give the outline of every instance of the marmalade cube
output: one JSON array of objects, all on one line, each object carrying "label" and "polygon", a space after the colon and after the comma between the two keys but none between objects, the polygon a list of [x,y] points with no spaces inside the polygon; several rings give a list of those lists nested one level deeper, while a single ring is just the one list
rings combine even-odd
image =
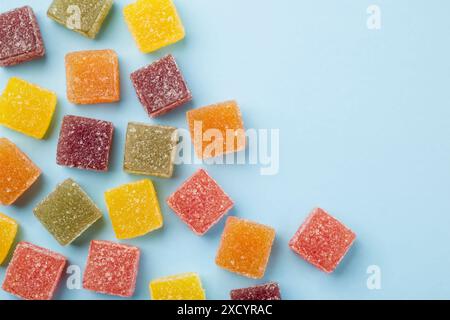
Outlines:
[{"label": "marmalade cube", "polygon": [[206,300],[204,289],[203,289],[199,275],[195,273],[185,273],[180,275],[169,276],[153,280],[150,284],[150,293],[153,300]]},{"label": "marmalade cube", "polygon": [[255,301],[268,300],[281,300],[280,288],[278,284],[274,282],[264,284],[250,287],[246,288],[232,290],[230,293],[231,300],[251,300]]},{"label": "marmalade cube", "polygon": [[18,229],[18,223],[13,219],[1,213],[0,214],[0,266],[4,262],[14,242]]}]

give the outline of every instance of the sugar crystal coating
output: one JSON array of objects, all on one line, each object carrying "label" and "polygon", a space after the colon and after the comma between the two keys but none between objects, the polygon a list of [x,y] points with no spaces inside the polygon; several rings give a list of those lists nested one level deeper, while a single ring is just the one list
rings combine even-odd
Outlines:
[{"label": "sugar crystal coating", "polygon": [[1,213],[0,214],[0,266],[4,262],[14,242],[18,229],[18,223],[13,219]]},{"label": "sugar crystal coating", "polygon": [[274,282],[264,284],[250,287],[246,288],[232,290],[230,293],[231,300],[251,300],[255,301],[262,300],[281,300],[281,296],[279,286],[278,284]]},{"label": "sugar crystal coating", "polygon": [[67,261],[65,257],[51,251],[26,242],[20,242],[15,249],[12,259],[6,271],[6,275],[2,287],[6,291],[18,297],[28,300],[51,300],[61,279]]},{"label": "sugar crystal coating", "polygon": [[303,223],[289,243],[290,248],[306,260],[318,268],[328,273],[333,272],[352,245],[357,236],[349,229],[322,209],[316,208],[312,212],[304,223]]},{"label": "sugar crystal coating", "polygon": [[114,295],[124,297],[130,297],[134,294],[139,264],[140,252],[137,247],[130,246],[107,241],[103,241],[93,240],[90,246],[88,259],[83,278],[83,288],[105,294]]},{"label": "sugar crystal coating", "polygon": [[186,273],[177,275],[165,277],[153,280],[150,284],[150,293],[153,300],[205,300],[205,294],[199,275],[195,273]]},{"label": "sugar crystal coating", "polygon": [[227,213],[233,206],[233,202],[214,180],[209,176],[205,170],[200,169],[191,177],[174,193],[168,198],[167,203],[171,208],[196,234],[201,235],[205,233]]}]

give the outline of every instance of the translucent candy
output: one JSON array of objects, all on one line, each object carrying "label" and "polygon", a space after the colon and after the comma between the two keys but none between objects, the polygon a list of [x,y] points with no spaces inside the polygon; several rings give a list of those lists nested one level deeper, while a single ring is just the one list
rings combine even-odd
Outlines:
[{"label": "translucent candy", "polygon": [[0,138],[0,204],[5,205],[11,205],[37,180],[41,173],[41,171],[18,147],[6,138]]},{"label": "translucent candy", "polygon": [[275,235],[275,230],[269,227],[243,219],[232,217],[228,217],[222,237],[219,249],[216,258],[216,264],[221,267],[229,271],[251,278],[259,279],[263,277],[266,269]]},{"label": "translucent candy", "polygon": [[178,140],[177,128],[163,126],[140,124],[142,123],[129,123],[127,129],[124,160],[124,170],[130,173],[154,176],[166,178],[170,178],[173,173],[174,162],[176,153],[176,148]]},{"label": "translucent candy", "polygon": [[195,273],[186,273],[177,275],[165,277],[154,280],[150,283],[150,293],[153,300],[205,300],[205,293],[201,283],[200,277]]},{"label": "translucent candy", "polygon": [[192,99],[191,94],[173,56],[168,55],[146,67],[139,69],[131,74],[131,78],[138,97],[141,103],[151,117],[156,117],[164,114],[186,103]]},{"label": "translucent candy", "polygon": [[323,271],[329,273],[333,272],[348,251],[355,240],[356,236],[353,232],[337,220],[320,208],[316,208],[298,230],[289,243],[290,248],[302,257],[307,261]]},{"label": "translucent candy", "polygon": [[113,0],[53,0],[47,12],[47,16],[59,23],[65,26],[69,29],[79,33],[89,38],[94,39],[99,31],[113,4]]},{"label": "translucent candy", "polygon": [[14,242],[18,229],[18,225],[16,221],[9,217],[1,213],[0,214],[0,266],[4,262]]},{"label": "translucent candy", "polygon": [[67,260],[64,256],[26,242],[20,242],[17,246],[11,261],[6,271],[5,279],[2,288],[6,291],[18,297],[28,300],[51,300],[53,297],[61,278],[66,265]]},{"label": "translucent candy", "polygon": [[227,213],[233,206],[233,202],[214,180],[209,176],[205,170],[200,169],[191,177],[174,193],[168,198],[167,203],[178,216],[198,235],[203,235]]},{"label": "translucent candy", "polygon": [[105,294],[114,295],[124,297],[130,297],[134,294],[139,265],[140,253],[139,248],[107,241],[101,241],[95,240],[91,242],[85,271],[83,279],[83,288]]},{"label": "translucent candy", "polygon": [[94,223],[102,217],[102,213],[94,203],[75,181],[68,179],[63,182],[51,193],[35,207],[34,214],[44,226],[55,238],[63,246],[70,244]]},{"label": "translucent candy", "polygon": [[45,49],[38,23],[33,11],[30,6],[25,6],[0,14],[0,66],[10,66],[29,61],[45,56]]},{"label": "translucent candy", "polygon": [[128,239],[138,237],[148,233],[163,226],[163,221],[157,196],[152,181],[145,179],[140,181],[123,185],[105,192],[105,198],[109,213],[117,239]]},{"label": "translucent candy", "polygon": [[123,10],[126,23],[139,48],[143,53],[147,53],[155,51],[161,48],[179,41],[183,39],[185,35],[184,28],[172,0],[137,0],[136,2],[128,5]]},{"label": "translucent candy", "polygon": [[66,69],[67,93],[67,97],[69,101],[75,104],[92,104],[116,102],[120,100],[120,90],[119,67],[117,54],[112,50],[93,50],[91,51],[84,51],[74,52],[67,54],[65,59]]},{"label": "translucent candy", "polygon": [[198,157],[203,159],[215,157],[224,154],[236,152],[245,149],[246,142],[245,135],[241,113],[237,104],[234,100],[221,103],[188,111],[187,114],[187,119],[195,151]]},{"label": "translucent candy", "polygon": [[255,301],[262,300],[281,300],[281,296],[279,287],[277,283],[271,282],[269,283],[255,286],[246,288],[232,290],[230,293],[231,300],[251,300]]},{"label": "translucent candy", "polygon": [[49,127],[56,107],[57,101],[56,94],[40,87],[18,78],[13,77],[9,81],[0,99],[0,124],[19,132],[37,139],[42,139],[45,135]]},{"label": "translucent candy", "polygon": [[59,165],[84,169],[100,171],[107,171],[109,166],[109,160],[114,128],[112,123],[105,121],[69,115],[63,118],[57,149],[57,164]]}]

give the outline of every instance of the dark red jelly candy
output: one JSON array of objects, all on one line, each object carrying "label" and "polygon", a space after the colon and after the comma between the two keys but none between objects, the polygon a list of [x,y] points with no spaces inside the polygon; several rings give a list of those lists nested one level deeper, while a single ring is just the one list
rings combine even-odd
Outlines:
[{"label": "dark red jelly candy", "polygon": [[231,300],[281,300],[281,296],[279,286],[277,283],[272,282],[266,284],[245,288],[232,290],[230,293]]}]

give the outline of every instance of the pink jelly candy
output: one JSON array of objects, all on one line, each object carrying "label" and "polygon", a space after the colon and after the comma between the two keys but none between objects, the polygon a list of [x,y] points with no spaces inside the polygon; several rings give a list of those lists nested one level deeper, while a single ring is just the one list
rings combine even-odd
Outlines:
[{"label": "pink jelly candy", "polygon": [[281,296],[279,286],[278,284],[274,282],[264,284],[250,287],[246,288],[232,290],[230,293],[231,300],[281,300]]}]

